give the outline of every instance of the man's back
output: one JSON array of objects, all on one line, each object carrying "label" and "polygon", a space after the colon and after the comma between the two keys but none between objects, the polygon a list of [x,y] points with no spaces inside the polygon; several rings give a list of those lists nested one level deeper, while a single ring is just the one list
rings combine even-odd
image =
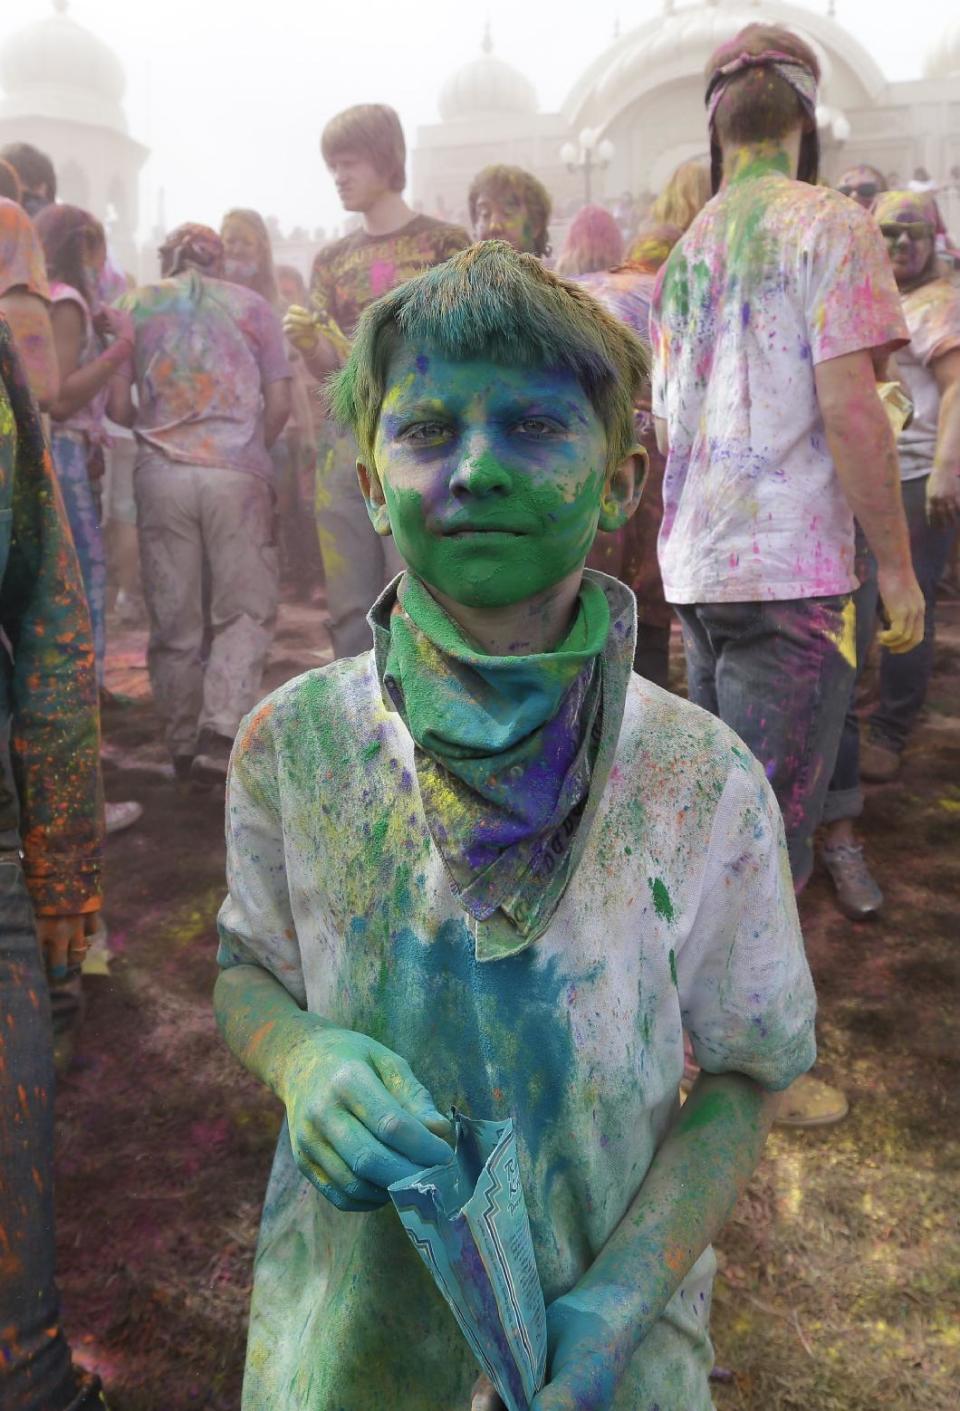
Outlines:
[{"label": "man's back", "polygon": [[278,317],[263,297],[243,287],[190,270],[136,290],[119,301],[133,315],[135,327],[135,374],[139,398],[136,431],[139,439],[177,461],[249,471],[267,478],[272,476],[272,464],[265,448],[262,421],[262,386],[290,375],[289,362]]},{"label": "man's back", "polygon": [[882,240],[874,224],[857,205],[833,191],[796,182],[770,168],[748,170],[708,203],[664,266],[650,322],[655,355],[654,412],[667,422],[670,442],[660,554],[668,600],[677,603],[797,599],[848,592],[854,585],[852,520],[827,448],[813,375],[816,364],[862,349],[881,349],[900,340],[899,303]]}]

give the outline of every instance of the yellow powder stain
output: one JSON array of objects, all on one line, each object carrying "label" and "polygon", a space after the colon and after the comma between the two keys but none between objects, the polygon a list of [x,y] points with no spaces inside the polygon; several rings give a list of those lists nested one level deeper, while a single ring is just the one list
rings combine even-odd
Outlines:
[{"label": "yellow powder stain", "polygon": [[828,631],[824,633],[827,639],[834,643],[843,658],[852,668],[856,668],[856,642],[855,638],[856,620],[856,608],[852,597],[843,609],[841,627],[838,632],[834,633]]}]

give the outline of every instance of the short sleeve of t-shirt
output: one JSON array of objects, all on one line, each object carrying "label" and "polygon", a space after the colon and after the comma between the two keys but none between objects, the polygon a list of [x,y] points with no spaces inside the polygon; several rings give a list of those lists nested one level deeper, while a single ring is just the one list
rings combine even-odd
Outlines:
[{"label": "short sleeve of t-shirt", "polygon": [[801,233],[801,263],[805,267],[804,308],[813,365],[861,350],[881,350],[889,352],[910,340],[903,314],[900,297],[879,226],[854,202],[838,196],[823,207],[812,232]]},{"label": "short sleeve of t-shirt", "polygon": [[269,708],[261,707],[245,720],[240,727],[229,770],[226,805],[227,827],[227,894],[218,917],[219,946],[217,960],[221,968],[254,963],[272,974],[302,1007],[307,1001],[299,945],[290,905],[280,812],[276,754],[269,725]]},{"label": "short sleeve of t-shirt", "polygon": [[905,304],[911,339],[911,351],[916,360],[925,366],[960,346],[960,290],[949,279],[939,279],[921,288],[908,298]]},{"label": "short sleeve of t-shirt", "polygon": [[743,749],[743,761],[730,773],[714,818],[696,921],[676,957],[677,979],[683,1021],[699,1065],[709,1073],[736,1071],[750,1076],[767,1089],[780,1091],[813,1065],[816,1055],[814,1032],[816,1001],[798,918],[779,807],[761,768]]}]

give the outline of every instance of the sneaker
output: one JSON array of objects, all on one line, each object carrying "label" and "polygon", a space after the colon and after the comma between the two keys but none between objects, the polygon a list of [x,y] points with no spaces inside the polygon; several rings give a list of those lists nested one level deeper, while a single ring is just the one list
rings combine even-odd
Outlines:
[{"label": "sneaker", "polygon": [[849,1110],[848,1100],[842,1091],[808,1074],[803,1074],[795,1080],[781,1096],[779,1108],[775,1120],[777,1125],[807,1128],[833,1124],[843,1120]]},{"label": "sneaker", "polygon": [[873,919],[880,911],[883,904],[883,895],[867,864],[862,845],[853,843],[821,848],[820,856],[834,884],[838,908],[852,920]]},{"label": "sneaker", "polygon": [[201,736],[198,752],[193,761],[191,771],[191,778],[197,782],[212,785],[225,783],[232,746],[232,739],[205,730]]},{"label": "sneaker", "polygon": [[860,748],[859,765],[861,777],[868,782],[884,783],[893,780],[899,772],[901,764],[901,756],[896,750],[877,740],[868,738],[861,741]]},{"label": "sneaker", "polygon": [[143,806],[134,800],[114,803],[107,802],[105,806],[105,821],[106,833],[110,835],[120,832],[136,824],[143,815]]}]

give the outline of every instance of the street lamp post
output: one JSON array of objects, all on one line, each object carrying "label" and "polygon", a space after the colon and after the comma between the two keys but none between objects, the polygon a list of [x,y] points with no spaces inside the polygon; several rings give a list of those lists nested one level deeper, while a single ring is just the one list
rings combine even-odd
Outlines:
[{"label": "street lamp post", "polygon": [[563,144],[559,155],[570,173],[580,170],[583,174],[585,203],[590,204],[592,197],[592,180],[593,172],[607,167],[615,154],[614,144],[608,138],[599,138],[595,129],[585,128],[580,132],[577,144],[569,142]]}]

